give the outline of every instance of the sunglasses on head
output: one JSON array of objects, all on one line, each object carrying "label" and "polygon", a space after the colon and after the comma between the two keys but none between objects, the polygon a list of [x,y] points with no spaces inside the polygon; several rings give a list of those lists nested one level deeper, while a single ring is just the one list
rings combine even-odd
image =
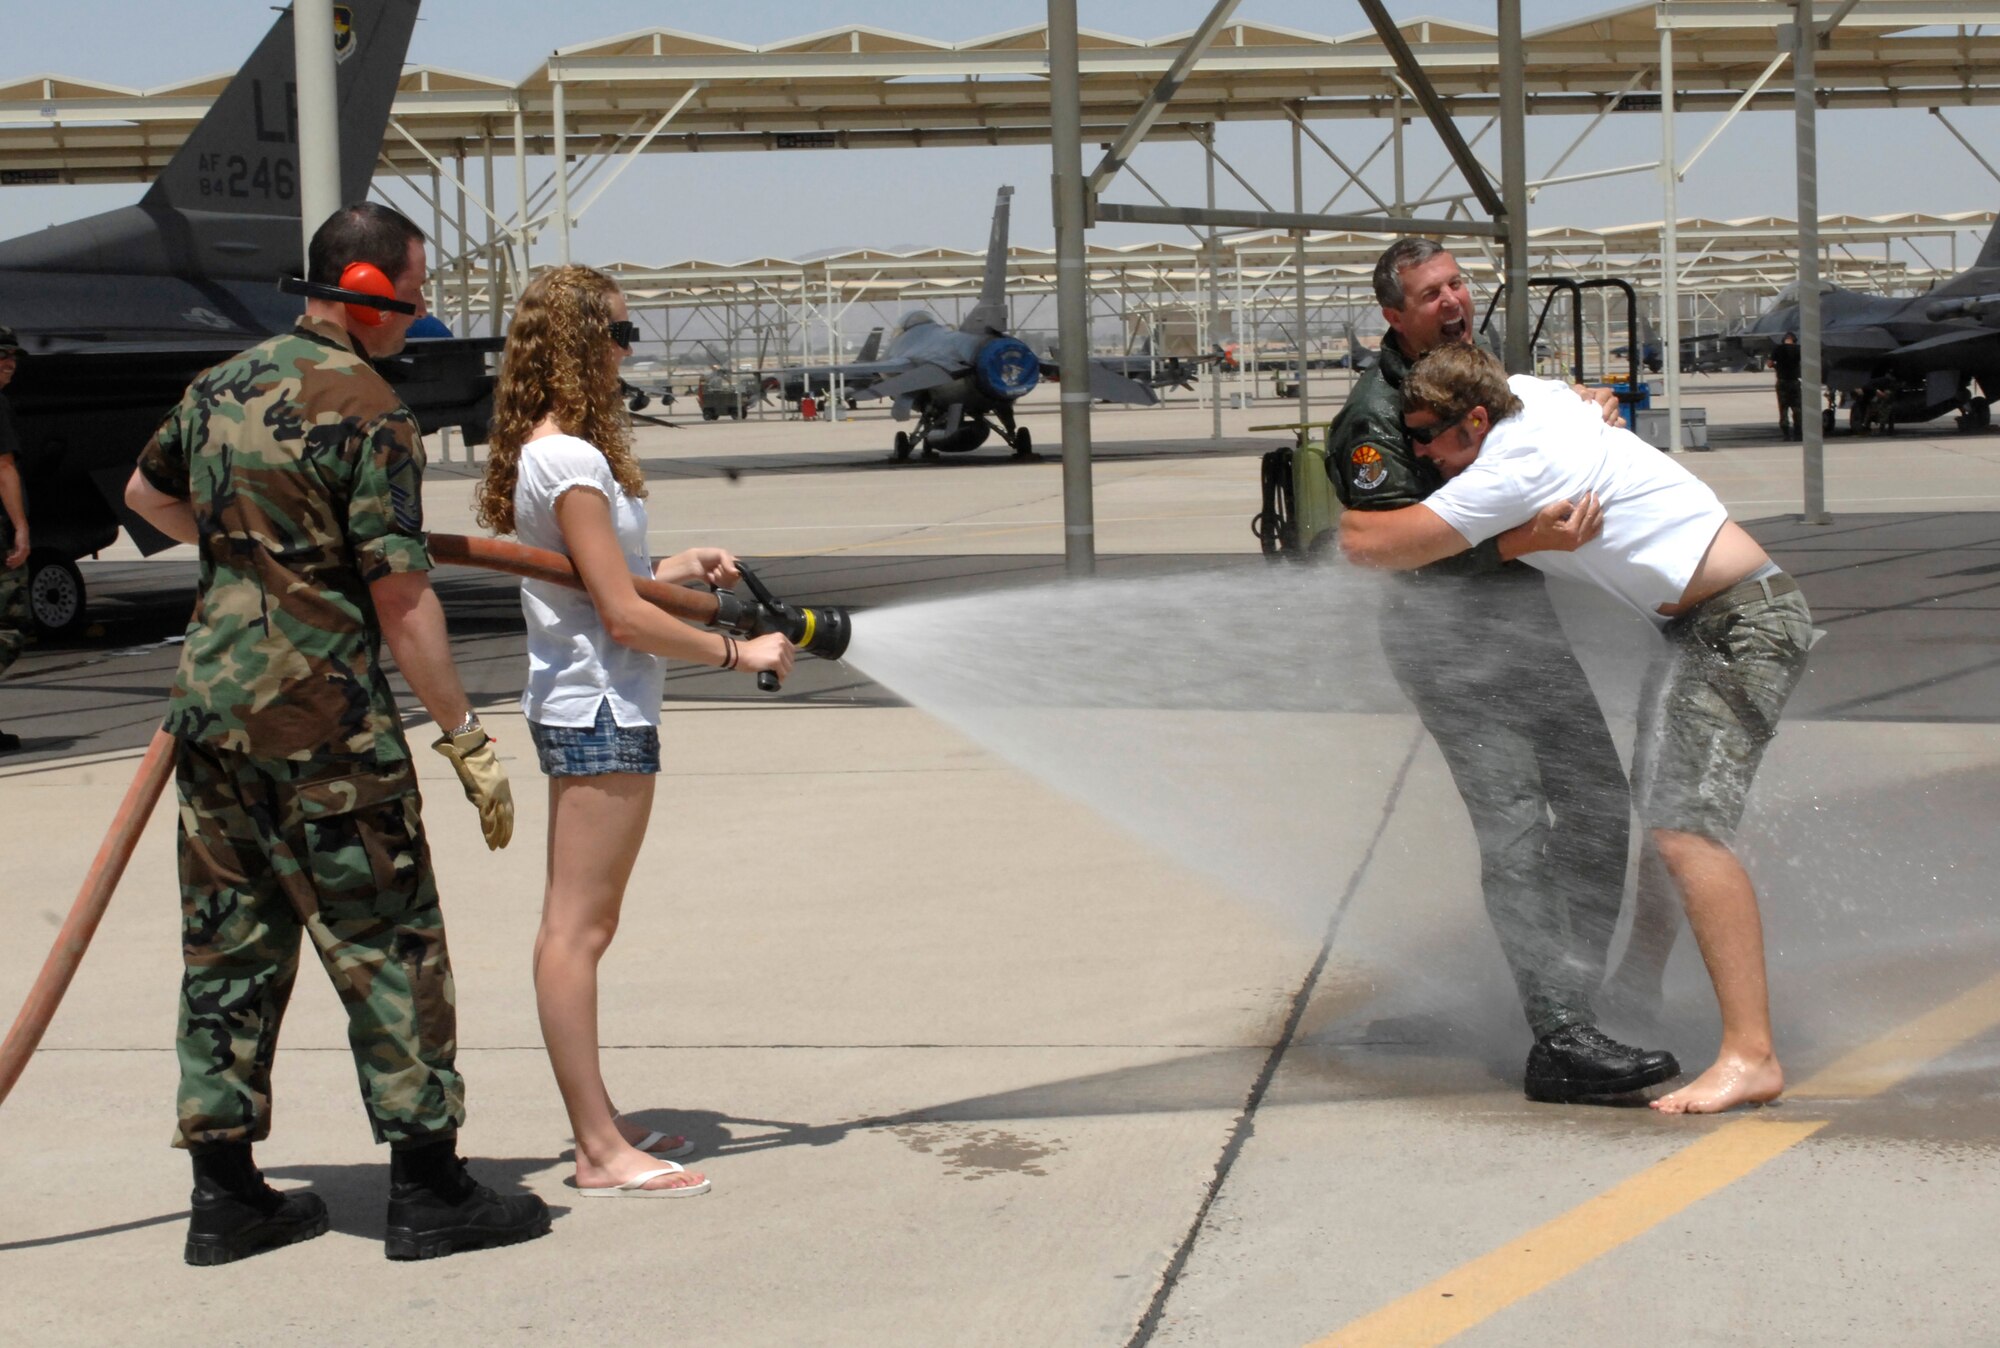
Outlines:
[{"label": "sunglasses on head", "polygon": [[609,335],[616,345],[629,350],[633,347],[639,332],[639,328],[635,321],[628,320],[612,321],[608,326]]},{"label": "sunglasses on head", "polygon": [[1425,429],[1406,425],[1405,430],[1409,438],[1414,444],[1422,446],[1430,444],[1439,436],[1459,425],[1465,418],[1466,414],[1463,413],[1449,421]]}]

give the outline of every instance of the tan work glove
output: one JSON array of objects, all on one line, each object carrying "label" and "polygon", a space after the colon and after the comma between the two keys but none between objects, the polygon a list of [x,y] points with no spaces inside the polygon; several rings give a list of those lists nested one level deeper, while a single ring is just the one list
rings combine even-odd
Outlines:
[{"label": "tan work glove", "polygon": [[482,728],[475,728],[462,734],[441,736],[431,747],[450,760],[462,784],[467,799],[478,808],[482,831],[489,850],[504,848],[510,840],[513,826],[513,806],[511,789],[493,746],[493,741]]}]

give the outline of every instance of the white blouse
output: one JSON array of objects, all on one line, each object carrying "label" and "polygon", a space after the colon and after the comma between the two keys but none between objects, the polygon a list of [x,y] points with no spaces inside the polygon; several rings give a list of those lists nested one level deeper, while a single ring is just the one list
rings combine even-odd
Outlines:
[{"label": "white blouse", "polygon": [[[521,590],[530,668],[521,703],[525,718],[540,725],[587,728],[595,723],[600,703],[607,699],[619,727],[658,726],[665,672],[659,657],[615,643],[606,631],[587,592],[545,582],[524,579]],[[624,493],[603,454],[586,440],[561,434],[530,441],[522,447],[514,496],[516,535],[524,545],[566,553],[554,505],[566,491],[577,488],[595,491],[609,501],[617,538],[632,575],[649,579],[652,573],[647,544],[648,518],[644,503]]]}]

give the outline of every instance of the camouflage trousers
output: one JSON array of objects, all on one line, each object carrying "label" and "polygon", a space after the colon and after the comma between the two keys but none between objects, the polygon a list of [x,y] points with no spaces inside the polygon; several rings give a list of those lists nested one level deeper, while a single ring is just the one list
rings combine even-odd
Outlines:
[{"label": "camouflage trousers", "polygon": [[[4,673],[18,658],[25,644],[28,624],[28,570],[25,566],[10,569],[0,565],[0,675]],[[0,529],[0,553],[4,553],[5,531]]]},{"label": "camouflage trousers", "polygon": [[309,936],[346,1009],[362,1098],[377,1141],[415,1140],[452,1133],[463,1121],[463,1083],[455,1068],[455,992],[413,770],[407,762],[384,769],[341,763],[257,759],[181,740],[176,753],[184,970],[178,1030],[178,1145],[263,1140],[270,1131],[272,1065],[282,1020],[296,977],[302,933]]}]

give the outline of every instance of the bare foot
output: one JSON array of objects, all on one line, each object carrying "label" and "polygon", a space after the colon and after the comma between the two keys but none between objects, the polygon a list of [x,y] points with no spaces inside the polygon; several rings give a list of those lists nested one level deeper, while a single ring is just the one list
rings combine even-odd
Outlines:
[{"label": "bare foot", "polygon": [[1689,1085],[1650,1102],[1651,1109],[1670,1114],[1693,1113],[1719,1113],[1739,1106],[1764,1104],[1777,1098],[1783,1090],[1784,1080],[1781,1067],[1774,1054],[1751,1060],[1731,1053],[1721,1057]]},{"label": "bare foot", "polygon": [[[643,1173],[660,1168],[659,1158],[628,1146],[621,1154],[602,1161],[586,1160],[583,1156],[578,1157],[574,1180],[578,1188],[608,1188],[628,1183]],[[705,1183],[702,1173],[684,1169],[649,1180],[642,1187],[648,1190],[659,1190],[697,1187]]]},{"label": "bare foot", "polygon": [[[613,1118],[622,1139],[633,1147],[656,1157],[671,1159],[686,1156],[695,1150],[684,1135],[665,1135],[632,1123],[621,1115]],[[650,1138],[651,1144],[642,1147]]]}]

